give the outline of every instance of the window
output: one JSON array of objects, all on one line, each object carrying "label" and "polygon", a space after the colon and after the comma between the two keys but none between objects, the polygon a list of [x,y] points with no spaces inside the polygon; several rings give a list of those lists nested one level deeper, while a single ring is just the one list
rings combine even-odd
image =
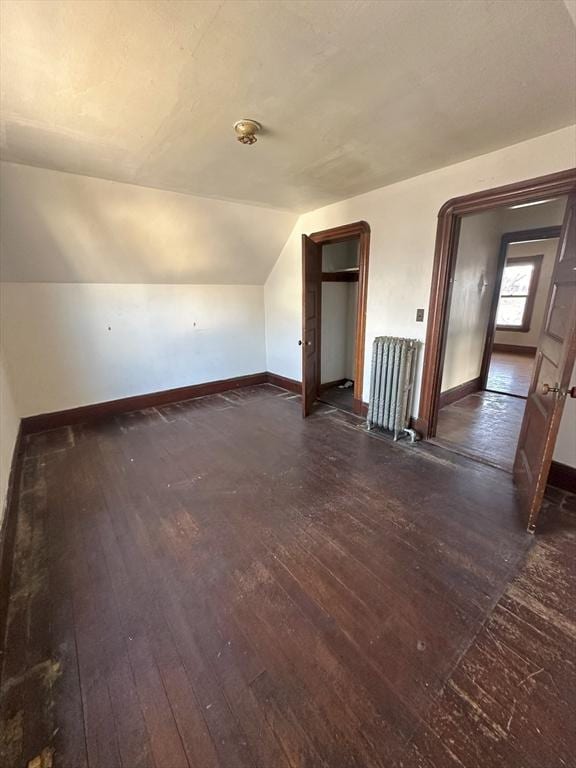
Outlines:
[{"label": "window", "polygon": [[519,331],[526,332],[530,330],[530,323],[542,257],[542,255],[535,256],[510,258],[506,262],[503,273],[496,319],[497,330]]}]

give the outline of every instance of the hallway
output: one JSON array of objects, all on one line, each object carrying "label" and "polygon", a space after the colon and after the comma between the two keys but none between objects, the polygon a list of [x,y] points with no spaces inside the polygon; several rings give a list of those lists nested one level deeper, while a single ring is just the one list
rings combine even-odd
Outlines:
[{"label": "hallway", "polygon": [[535,357],[532,355],[494,350],[491,357],[489,372],[486,384],[486,389],[492,392],[498,392],[525,398],[529,390]]},{"label": "hallway", "polygon": [[512,468],[526,401],[522,398],[494,392],[484,391],[471,394],[441,409],[439,415],[435,442],[445,447],[510,471]]}]

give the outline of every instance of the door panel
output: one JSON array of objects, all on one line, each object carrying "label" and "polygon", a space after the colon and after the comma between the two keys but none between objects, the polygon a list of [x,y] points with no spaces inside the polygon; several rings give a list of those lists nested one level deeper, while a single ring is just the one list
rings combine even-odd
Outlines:
[{"label": "door panel", "polygon": [[535,530],[551,463],[554,448],[565,400],[571,385],[570,380],[576,354],[576,193],[569,197],[559,244],[557,259],[553,274],[546,313],[546,319],[539,343],[531,386],[529,392],[514,465],[514,477],[520,497],[522,515],[529,531]]},{"label": "door panel", "polygon": [[320,343],[321,321],[321,278],[322,268],[321,247],[304,234],[302,240],[303,274],[303,321],[302,344],[303,417],[307,417],[310,413],[313,404],[318,396],[320,381]]}]

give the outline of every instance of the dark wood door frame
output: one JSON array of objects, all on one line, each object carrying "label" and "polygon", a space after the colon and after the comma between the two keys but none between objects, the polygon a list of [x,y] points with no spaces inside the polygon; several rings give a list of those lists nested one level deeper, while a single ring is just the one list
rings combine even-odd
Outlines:
[{"label": "dark wood door frame", "polygon": [[[354,390],[354,411],[360,415],[362,408],[362,401],[364,370],[366,318],[370,238],[370,228],[367,222],[359,221],[353,223],[314,233],[309,236],[311,240],[321,246],[358,239],[359,243],[358,298],[355,338],[356,342],[354,367],[355,371]],[[321,350],[319,345],[317,353],[320,357]],[[318,374],[318,390],[320,387],[320,379]],[[303,295],[307,286],[303,285]]]},{"label": "dark wood door frame", "polygon": [[[499,301],[504,270],[506,263],[508,246],[513,243],[528,241],[535,241],[556,238],[560,237],[561,225],[556,226],[537,228],[527,230],[505,233],[501,239],[495,283],[492,299],[481,368],[480,381],[481,389],[485,389],[488,377],[496,329],[496,318]],[[534,279],[539,280],[539,274]]]},{"label": "dark wood door frame", "polygon": [[565,171],[492,189],[454,198],[445,203],[439,211],[426,340],[419,412],[416,427],[425,439],[435,436],[445,350],[452,282],[454,274],[460,224],[463,215],[542,199],[562,196],[576,190],[576,167]]}]

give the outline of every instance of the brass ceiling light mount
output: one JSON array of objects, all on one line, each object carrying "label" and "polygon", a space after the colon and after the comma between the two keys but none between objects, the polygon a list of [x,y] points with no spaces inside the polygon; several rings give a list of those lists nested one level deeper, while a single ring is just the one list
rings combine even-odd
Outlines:
[{"label": "brass ceiling light mount", "polygon": [[256,134],[261,131],[262,125],[258,122],[254,120],[246,118],[237,121],[234,125],[234,129],[237,135],[237,140],[242,143],[250,145],[255,143],[257,141]]}]

